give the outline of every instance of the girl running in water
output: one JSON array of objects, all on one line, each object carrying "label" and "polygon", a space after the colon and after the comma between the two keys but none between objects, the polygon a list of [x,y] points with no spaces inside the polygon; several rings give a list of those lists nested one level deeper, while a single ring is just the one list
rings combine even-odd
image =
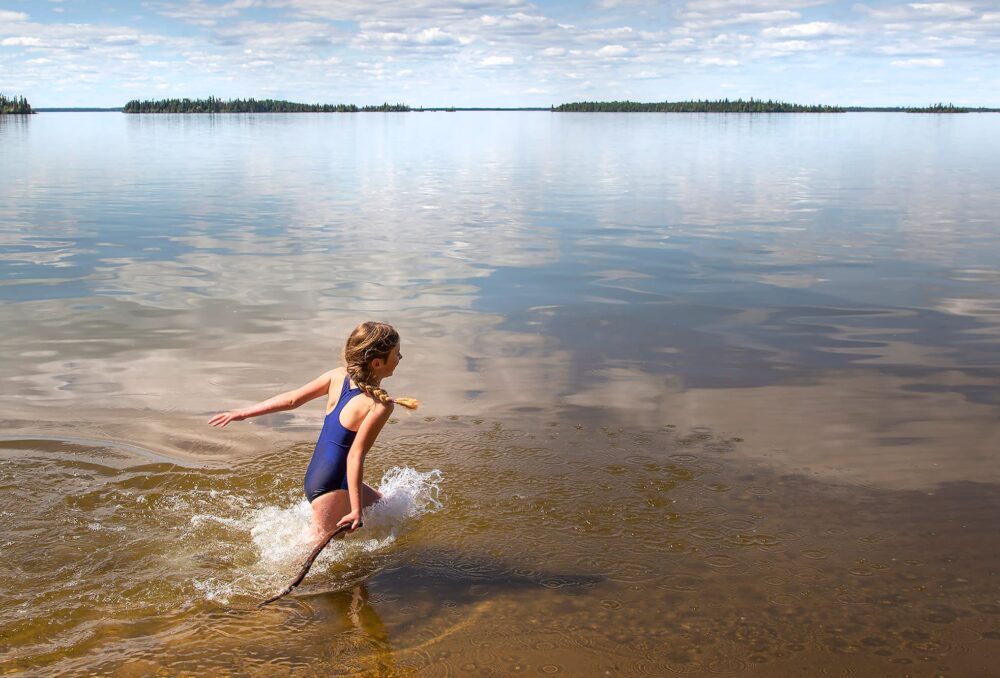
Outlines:
[{"label": "girl running in water", "polygon": [[291,410],[321,396],[327,396],[326,415],[304,482],[306,496],[312,506],[314,535],[317,542],[341,525],[350,524],[350,533],[361,526],[362,510],[380,500],[381,494],[362,480],[364,459],[397,403],[409,409],[417,409],[418,401],[406,398],[391,398],[381,386],[382,380],[392,375],[401,358],[399,335],[390,324],[365,321],[354,329],[347,341],[344,354],[346,367],[335,368],[297,389],[283,393],[245,409],[217,414],[207,423],[222,428],[231,422],[280,411]]}]

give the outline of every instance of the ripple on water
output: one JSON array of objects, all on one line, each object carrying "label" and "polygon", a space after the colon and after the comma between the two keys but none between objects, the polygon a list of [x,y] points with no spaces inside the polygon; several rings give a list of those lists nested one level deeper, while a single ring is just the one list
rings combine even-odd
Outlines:
[{"label": "ripple on water", "polygon": [[[401,502],[382,525],[370,514],[365,538],[331,547],[297,596],[260,614],[269,628],[309,635],[316,628],[334,629],[338,666],[364,672],[378,654],[393,656],[392,670],[441,675],[488,672],[497,675],[540,672],[543,666],[558,666],[569,676],[582,666],[614,665],[630,674],[783,672],[782,660],[800,652],[834,653],[888,664],[887,659],[956,657],[955,630],[975,625],[977,641],[991,644],[989,624],[1000,612],[994,594],[962,608],[920,605],[913,622],[925,635],[895,636],[863,618],[890,622],[913,603],[895,589],[919,585],[964,595],[968,580],[914,564],[891,531],[861,518],[865,526],[828,527],[839,515],[807,515],[816,508],[793,482],[770,495],[753,489],[774,486],[763,472],[741,479],[692,455],[682,460],[631,453],[608,465],[604,459],[559,459],[555,453],[530,454],[536,465],[525,464],[524,447],[507,456],[470,442],[449,467],[449,510],[418,541],[441,542],[440,548],[407,548],[406,559],[391,557],[405,521],[438,510],[444,502],[437,494],[425,495],[420,509],[414,496],[396,493]],[[241,469],[206,473],[180,466],[150,466],[107,473],[74,467],[82,485],[73,529],[91,538],[133,536],[132,526],[156,525],[170,540],[140,540],[135,548],[145,553],[128,566],[161,574],[161,582],[140,581],[116,591],[118,599],[93,597],[104,614],[127,601],[208,611],[251,602],[280,586],[298,565],[308,538],[309,507],[299,497],[298,479],[273,473],[266,489],[239,480]],[[331,615],[331,599],[362,579],[372,584],[381,601]],[[368,618],[377,607],[395,647],[367,638],[359,627],[331,628],[335,619]],[[246,666],[287,672],[310,663],[288,655],[250,660]],[[205,646],[241,639],[241,627],[235,623],[206,645],[207,624],[184,641]],[[484,468],[504,473],[518,489],[516,498],[498,484],[475,480]],[[475,619],[478,607],[488,601],[517,604]],[[838,640],[802,629],[842,628]],[[121,567],[113,549],[107,549],[105,568]],[[164,562],[186,577],[163,579]],[[671,501],[650,509],[642,500],[652,497]],[[531,529],[512,531],[510,525],[531,518]],[[447,447],[447,439],[437,436],[434,455]],[[865,568],[867,581],[856,580],[852,568]],[[724,481],[730,492],[709,492]],[[307,641],[326,648],[330,639]],[[422,630],[407,630],[420,618]]]},{"label": "ripple on water", "polygon": [[694,463],[699,461],[699,457],[695,455],[689,454],[674,454],[669,456],[669,459],[677,463],[682,464],[687,464]]},{"label": "ripple on water", "polygon": [[[209,603],[256,600],[286,582],[287,574],[272,565],[298,561],[309,548],[301,538],[308,533],[309,505],[301,506],[299,496],[284,508],[267,502],[278,497],[261,496],[243,480],[247,474],[242,468],[231,471],[186,468],[174,463],[112,468],[77,479],[83,482],[50,507],[34,501],[30,512],[48,525],[50,534],[62,547],[49,550],[45,563],[73,569],[72,590],[60,599],[52,598],[52,571],[40,577],[19,577],[16,586],[27,591],[37,587],[33,613],[43,619],[66,618],[67,634],[62,641],[68,650],[86,643],[91,623],[80,611],[79,600],[106,625],[145,614],[162,617],[164,623],[179,610],[197,611]],[[399,530],[408,519],[437,508],[436,489],[440,478],[423,477],[424,492],[413,491],[413,480],[400,482],[398,471],[382,479],[389,501],[381,515],[374,510],[368,525],[388,536]],[[34,463],[22,477],[31,486],[38,488],[51,484],[44,478],[32,479],[32,474],[48,473]],[[375,545],[383,549],[388,543],[384,538]],[[54,640],[51,623],[45,633]],[[22,557],[9,549],[6,556]]]},{"label": "ripple on water", "polygon": [[724,675],[744,672],[747,668],[747,661],[737,658],[719,658],[713,660],[708,663],[707,668],[711,673]]},{"label": "ripple on water", "polygon": [[611,581],[628,584],[647,583],[657,579],[662,575],[651,565],[640,562],[623,562],[618,565],[613,572],[610,573],[608,577]]},{"label": "ripple on water", "polygon": [[719,568],[728,569],[741,567],[742,563],[734,557],[724,554],[714,554],[704,558],[705,563],[714,568]]},{"label": "ripple on water", "polygon": [[801,552],[802,556],[811,560],[822,560],[828,558],[830,554],[829,550],[825,549],[807,549]]},{"label": "ripple on water", "polygon": [[688,531],[688,535],[696,539],[704,541],[715,541],[723,539],[725,537],[725,533],[721,530],[710,526],[696,526],[689,530]]},{"label": "ripple on water", "polygon": [[757,522],[748,518],[742,517],[735,518],[730,518],[720,521],[721,526],[727,529],[739,532],[746,532],[756,528],[757,526]]},{"label": "ripple on water", "polygon": [[657,585],[660,588],[680,592],[696,592],[707,584],[700,576],[688,574],[675,574],[664,577]]}]

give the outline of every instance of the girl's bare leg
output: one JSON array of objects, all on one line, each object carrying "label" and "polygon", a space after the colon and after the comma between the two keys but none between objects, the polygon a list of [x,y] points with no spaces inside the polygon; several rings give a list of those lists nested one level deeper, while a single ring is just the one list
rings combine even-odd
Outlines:
[{"label": "girl's bare leg", "polygon": [[[338,521],[350,511],[350,501],[348,492],[344,490],[336,490],[317,497],[311,504],[313,515],[313,534],[314,540],[317,544],[330,532],[336,529]],[[380,493],[366,483],[362,483],[362,501],[365,508],[377,503],[382,497]],[[344,537],[342,533],[338,538]]]}]

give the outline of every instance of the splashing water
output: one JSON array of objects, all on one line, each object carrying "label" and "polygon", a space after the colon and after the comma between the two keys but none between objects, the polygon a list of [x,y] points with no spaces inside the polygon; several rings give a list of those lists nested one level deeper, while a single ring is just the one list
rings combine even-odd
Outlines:
[{"label": "splashing water", "polygon": [[[226,603],[239,596],[257,597],[284,582],[300,565],[313,546],[312,525],[312,511],[306,499],[293,500],[292,505],[280,506],[270,505],[254,509],[242,519],[202,512],[191,517],[191,524],[195,529],[210,527],[231,531],[235,539],[239,541],[239,534],[249,532],[255,549],[255,558],[239,558],[238,571],[230,574],[193,580],[194,588],[207,600]],[[345,565],[355,564],[356,559],[365,554],[383,555],[405,529],[410,520],[443,508],[439,498],[442,475],[439,469],[421,473],[412,468],[394,467],[386,471],[377,487],[383,498],[379,503],[364,511],[364,528],[347,539],[331,542],[316,560],[310,575],[330,572]],[[362,569],[369,574],[374,564],[367,561]]]}]

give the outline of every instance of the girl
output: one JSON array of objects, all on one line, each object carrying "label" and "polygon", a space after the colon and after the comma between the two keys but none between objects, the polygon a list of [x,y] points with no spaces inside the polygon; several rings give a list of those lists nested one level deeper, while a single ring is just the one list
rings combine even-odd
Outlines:
[{"label": "girl", "polygon": [[385,323],[363,322],[354,329],[347,341],[344,353],[346,368],[336,368],[295,390],[281,394],[243,410],[220,413],[208,421],[211,426],[223,427],[230,422],[270,413],[293,409],[323,395],[327,395],[326,418],[305,477],[305,491],[312,508],[314,536],[317,542],[341,525],[350,524],[350,533],[361,526],[362,509],[374,504],[381,499],[381,493],[362,481],[364,459],[397,403],[409,409],[417,409],[418,401],[405,398],[392,399],[380,385],[382,380],[392,375],[401,358],[399,335],[393,327]]}]

